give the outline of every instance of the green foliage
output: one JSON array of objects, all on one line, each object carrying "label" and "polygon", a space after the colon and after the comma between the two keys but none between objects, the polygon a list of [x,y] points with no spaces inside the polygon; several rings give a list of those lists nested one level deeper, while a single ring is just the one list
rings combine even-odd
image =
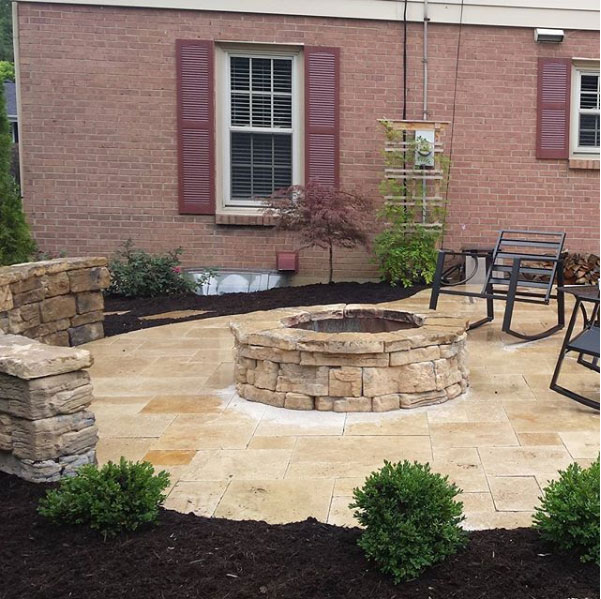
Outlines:
[{"label": "green foliage", "polygon": [[3,86],[0,85],[0,265],[6,265],[24,262],[28,261],[35,250],[35,246],[23,210],[18,186],[11,172],[12,150],[12,141],[9,123],[7,118]]},{"label": "green foliage", "polygon": [[156,522],[159,507],[167,497],[161,493],[169,484],[169,474],[163,471],[156,475],[151,464],[147,462],[135,463],[126,461],[122,456],[119,465],[109,462],[100,469],[92,465],[82,466],[75,477],[62,479],[58,489],[50,491],[39,501],[38,512],[56,525],[85,525],[100,532],[104,537],[113,536],[125,531],[134,531],[144,524]]},{"label": "green foliage", "polygon": [[599,457],[590,467],[583,469],[576,463],[570,464],[565,471],[560,471],[560,478],[552,482],[544,489],[540,507],[536,511],[533,519],[535,527],[543,538],[553,544],[560,552],[574,552],[582,562],[594,562],[599,566],[600,558],[600,462]]},{"label": "green foliage", "polygon": [[0,60],[0,81],[15,81],[15,70],[14,63],[4,60]]},{"label": "green foliage", "polygon": [[[442,198],[437,200],[432,197],[437,188],[431,184],[433,180],[424,177],[440,176],[440,187],[444,186],[448,173],[448,161],[444,156],[437,154],[434,168],[415,166],[415,151],[432,149],[430,143],[420,137],[409,139],[409,134],[394,128],[393,123],[382,121],[388,142],[385,158],[387,177],[380,185],[380,191],[386,200],[379,214],[380,219],[385,222],[385,228],[374,238],[374,253],[382,278],[392,285],[400,283],[406,287],[420,283],[431,283],[435,271],[437,255],[437,245],[442,236],[445,210]],[[397,174],[408,171],[412,174],[407,175]]]},{"label": "green foliage", "polygon": [[419,283],[431,283],[434,277],[437,255],[436,245],[440,234],[439,232],[426,229],[420,225],[416,225],[414,230],[408,233],[406,228],[393,224],[376,236],[374,240],[374,250],[383,278],[393,286],[399,283],[406,287]]},{"label": "green foliage", "polygon": [[13,47],[12,14],[12,4],[11,0],[0,0],[0,61],[14,62]]},{"label": "green foliage", "polygon": [[108,290],[108,294],[127,297],[153,297],[165,295],[180,295],[194,292],[196,288],[211,277],[213,273],[209,271],[197,282],[189,275],[182,272],[179,258],[183,252],[181,248],[161,254],[151,254],[141,249],[135,248],[131,239],[123,244],[123,249],[119,250],[109,264],[109,269],[111,273],[111,284]]},{"label": "green foliage", "polygon": [[355,515],[365,529],[358,543],[369,559],[374,561],[382,572],[393,576],[395,583],[416,578],[428,567],[455,553],[467,543],[467,537],[461,527],[463,505],[454,498],[461,492],[455,485],[448,482],[448,478],[431,472],[428,464],[411,463],[407,461],[394,464],[385,461],[384,467],[367,478],[362,489],[354,489],[354,501],[349,507],[356,510]]}]

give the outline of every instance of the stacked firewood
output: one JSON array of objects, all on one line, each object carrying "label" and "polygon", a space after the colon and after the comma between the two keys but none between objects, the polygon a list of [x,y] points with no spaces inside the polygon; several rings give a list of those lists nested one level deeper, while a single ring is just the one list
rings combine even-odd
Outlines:
[{"label": "stacked firewood", "polygon": [[[598,283],[600,270],[600,257],[591,253],[578,253],[564,252],[562,255],[564,266],[563,272],[565,285],[594,285]],[[541,274],[523,273],[522,275],[524,280],[539,282],[548,282],[548,274]],[[528,261],[525,265],[530,268],[544,268],[548,269],[552,268],[553,264],[545,261],[533,262]]]},{"label": "stacked firewood", "polygon": [[563,255],[564,265],[564,276],[565,284],[570,285],[578,284],[591,285],[597,284],[599,280],[600,268],[600,257],[591,253],[571,253],[567,252]]}]

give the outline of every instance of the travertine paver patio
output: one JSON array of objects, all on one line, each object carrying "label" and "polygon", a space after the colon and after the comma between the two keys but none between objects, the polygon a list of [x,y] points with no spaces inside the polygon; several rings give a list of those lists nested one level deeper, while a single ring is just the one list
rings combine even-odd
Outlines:
[{"label": "travertine paver patio", "polygon": [[[146,459],[171,473],[172,482],[166,506],[207,516],[287,522],[312,517],[338,525],[354,525],[348,506],[353,488],[386,459],[430,461],[434,470],[447,474],[461,487],[469,529],[528,525],[542,486],[573,460],[588,465],[599,451],[599,414],[547,389],[563,334],[526,345],[500,333],[500,319],[467,334],[472,386],[466,395],[441,405],[389,413],[330,413],[291,411],[242,400],[233,387],[233,339],[228,327],[230,316],[140,330],[86,345],[96,360],[91,372],[96,398],[92,405],[100,429],[99,463],[124,457],[134,460]],[[568,361],[563,382],[586,392],[599,395],[599,376]],[[519,305],[517,314],[522,327],[542,328],[553,315],[553,308]],[[467,298],[442,297],[439,311],[478,317],[483,307]],[[427,290],[396,305],[409,310],[425,310],[429,296]]]}]

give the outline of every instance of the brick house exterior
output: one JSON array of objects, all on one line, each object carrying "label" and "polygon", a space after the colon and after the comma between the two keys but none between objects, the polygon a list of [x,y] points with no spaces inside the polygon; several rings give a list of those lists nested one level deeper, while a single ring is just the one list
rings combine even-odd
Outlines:
[{"label": "brick house exterior", "polygon": [[[251,209],[220,209],[222,191],[217,183],[217,214],[181,214],[178,205],[178,120],[176,40],[204,40],[216,49],[248,45],[255,52],[274,47],[290,48],[302,55],[305,49],[326,46],[339,52],[338,138],[340,183],[345,187],[358,187],[376,199],[383,172],[383,136],[376,119],[402,117],[404,24],[398,20],[203,10],[168,9],[126,5],[143,3],[114,2],[101,6],[87,2],[43,3],[22,0],[16,3],[15,23],[20,109],[22,183],[25,207],[40,249],[50,252],[67,251],[69,255],[108,255],[129,237],[140,246],[153,251],[183,246],[185,265],[245,268],[275,268],[275,250],[295,249],[294,238],[264,225]],[[429,118],[452,122],[446,144],[452,151],[445,247],[491,243],[500,228],[565,229],[568,250],[599,252],[599,155],[579,156],[569,152],[560,158],[537,158],[537,89],[540,59],[599,59],[599,30],[566,29],[563,43],[535,43],[532,26],[439,22],[433,17],[428,26]],[[422,76],[423,24],[416,18],[407,22],[407,119],[422,119]],[[336,251],[336,279],[363,279],[378,276],[369,253],[360,249]],[[299,281],[323,279],[328,257],[320,250],[304,250],[301,255]],[[209,167],[219,180],[221,152],[211,145],[216,157]],[[216,114],[222,109],[221,96],[215,97]],[[215,79],[223,76],[212,62]],[[307,109],[300,97],[300,111]],[[303,164],[297,173],[302,181]]]}]

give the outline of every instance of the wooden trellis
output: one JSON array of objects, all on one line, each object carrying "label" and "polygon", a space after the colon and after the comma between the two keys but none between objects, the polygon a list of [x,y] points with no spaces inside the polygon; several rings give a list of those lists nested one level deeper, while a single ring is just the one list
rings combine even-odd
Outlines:
[{"label": "wooden trellis", "polygon": [[[442,139],[444,131],[449,123],[438,121],[381,120],[387,131],[385,150],[387,156],[385,172],[386,182],[399,182],[398,185],[387,185],[397,191],[404,189],[404,193],[386,193],[384,197],[385,201],[403,206],[413,214],[412,222],[407,222],[405,226],[410,227],[417,223],[426,228],[442,228],[444,221],[445,190],[447,169]],[[417,163],[417,149],[424,151],[428,147],[431,152],[429,159],[432,164],[425,165]],[[422,135],[429,138],[428,144]]]}]

